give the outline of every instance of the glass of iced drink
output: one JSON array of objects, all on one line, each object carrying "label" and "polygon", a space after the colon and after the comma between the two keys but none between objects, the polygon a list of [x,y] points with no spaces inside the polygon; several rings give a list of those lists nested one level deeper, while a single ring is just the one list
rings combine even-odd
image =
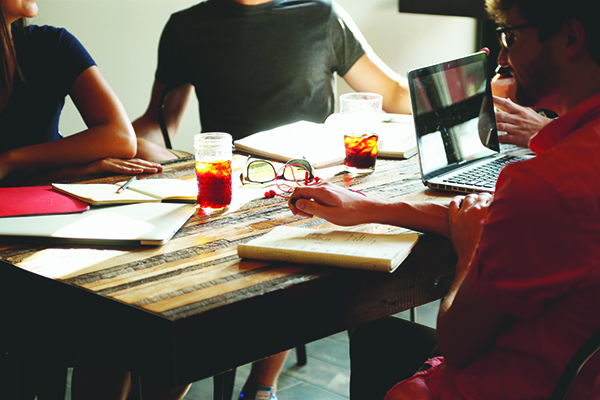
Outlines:
[{"label": "glass of iced drink", "polygon": [[194,137],[194,142],[196,166],[196,173],[198,185],[198,195],[197,200],[201,208],[221,208],[226,207],[231,203],[232,197],[232,138],[230,134],[218,132],[212,132],[197,134]]},{"label": "glass of iced drink", "polygon": [[355,174],[371,173],[375,167],[377,156],[377,151],[378,135],[381,124],[382,108],[382,96],[378,94],[358,92],[359,93],[348,93],[340,96],[340,112],[341,116],[340,127],[343,133],[346,156],[344,163],[348,172]]}]

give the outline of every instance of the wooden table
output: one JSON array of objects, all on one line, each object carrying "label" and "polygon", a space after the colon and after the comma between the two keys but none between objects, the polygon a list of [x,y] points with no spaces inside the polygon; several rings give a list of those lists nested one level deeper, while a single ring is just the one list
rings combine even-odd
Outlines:
[{"label": "wooden table", "polygon": [[[234,192],[234,203],[227,209],[205,214],[200,209],[169,243],[160,247],[104,247],[15,244],[0,243],[0,300],[2,318],[43,335],[50,342],[65,345],[130,369],[172,387],[199,380],[278,352],[441,298],[451,283],[456,259],[449,240],[435,235],[422,235],[418,244],[403,264],[392,274],[315,266],[243,260],[237,258],[236,245],[263,234],[280,224],[308,227],[332,227],[323,220],[299,218],[292,215],[283,198],[262,198],[263,189],[249,189],[245,186]],[[345,174],[330,176],[329,180],[361,191],[369,196],[426,198],[445,201],[448,196],[426,190],[420,181],[416,157],[406,161],[378,160],[375,173],[353,179]],[[193,176],[193,161],[180,161],[167,166],[161,177],[189,179]],[[360,229],[377,232],[397,232],[398,228],[369,224]],[[123,176],[97,180],[93,182],[112,182],[123,180]],[[236,158],[236,166],[243,166],[244,158]],[[316,175],[333,174],[325,169]]]}]

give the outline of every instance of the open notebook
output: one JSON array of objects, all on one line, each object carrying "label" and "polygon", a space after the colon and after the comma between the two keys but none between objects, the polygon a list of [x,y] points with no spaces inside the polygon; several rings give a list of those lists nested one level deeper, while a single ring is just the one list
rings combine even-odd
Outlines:
[{"label": "open notebook", "polygon": [[103,207],[76,214],[15,217],[3,219],[0,225],[0,242],[6,239],[19,240],[33,240],[45,243],[64,243],[138,245],[161,245],[167,243],[172,237],[188,220],[192,216],[196,209],[195,205],[189,204],[161,203],[142,203],[136,204]]},{"label": "open notebook", "polygon": [[193,204],[197,203],[198,188],[196,180],[162,179],[143,179],[132,182],[129,187],[120,193],[117,193],[117,189],[125,182],[119,182],[115,184],[74,184],[52,183],[53,189],[95,206],[151,202],[161,202],[188,203]]}]

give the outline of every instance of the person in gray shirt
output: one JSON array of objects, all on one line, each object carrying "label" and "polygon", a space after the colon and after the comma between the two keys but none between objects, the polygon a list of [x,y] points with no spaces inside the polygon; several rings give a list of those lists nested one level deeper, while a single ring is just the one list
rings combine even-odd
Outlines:
[{"label": "person in gray shirt", "polygon": [[393,113],[411,113],[410,98],[406,81],[387,66],[375,55],[350,17],[338,4],[330,0],[209,0],[173,14],[164,28],[159,44],[158,63],[149,106],[145,113],[133,123],[138,139],[138,157],[158,161],[175,157],[165,147],[157,116],[157,102],[166,89],[173,89],[165,102],[165,118],[170,136],[175,135],[193,88],[198,99],[202,130],[228,132],[237,140],[254,133],[302,120],[321,123],[335,110],[335,75],[341,76],[355,91],[380,93],[383,97],[383,110]]}]

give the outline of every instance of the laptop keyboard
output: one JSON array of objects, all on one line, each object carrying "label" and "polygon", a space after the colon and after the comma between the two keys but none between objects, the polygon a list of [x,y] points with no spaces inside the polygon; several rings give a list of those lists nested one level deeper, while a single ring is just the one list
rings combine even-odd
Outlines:
[{"label": "laptop keyboard", "polygon": [[444,180],[444,182],[459,184],[469,185],[483,188],[484,189],[494,189],[499,174],[503,166],[511,162],[522,159],[518,157],[507,155],[496,159],[477,167]]}]

